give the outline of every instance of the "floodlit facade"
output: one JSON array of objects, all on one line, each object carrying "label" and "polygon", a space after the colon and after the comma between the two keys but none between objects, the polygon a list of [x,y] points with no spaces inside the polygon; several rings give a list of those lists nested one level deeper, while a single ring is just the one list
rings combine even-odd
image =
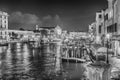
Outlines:
[{"label": "floodlit facade", "polygon": [[96,22],[95,20],[96,24],[96,40],[95,40],[96,42],[104,45],[107,44],[106,39],[107,41],[107,37],[108,33],[110,35],[109,39],[110,43],[109,47],[114,50],[115,55],[120,55],[120,49],[119,51],[120,47],[120,0],[108,0],[108,8],[100,11],[96,13]]},{"label": "floodlit facade", "polygon": [[0,40],[8,40],[8,13],[0,11]]},{"label": "floodlit facade", "polygon": [[35,38],[35,33],[32,31],[28,31],[14,30],[8,30],[8,36],[9,40],[16,39],[23,40],[27,40]]},{"label": "floodlit facade", "polygon": [[69,37],[73,39],[74,39],[87,38],[88,36],[89,35],[85,32],[69,32]]},{"label": "floodlit facade", "polygon": [[95,40],[95,42],[97,42],[96,39],[97,41],[96,37],[97,39],[96,34],[97,34],[96,31],[97,33],[96,28],[96,22],[94,22],[90,25],[89,26],[89,31],[88,31],[90,39],[93,41]]},{"label": "floodlit facade", "polygon": [[36,29],[40,32],[42,37],[44,37],[52,39],[58,37],[59,39],[62,33],[62,30],[60,26],[56,25],[58,26],[52,27],[40,27]]},{"label": "floodlit facade", "polygon": [[112,49],[114,50],[115,56],[120,55],[120,50],[119,52],[120,46],[120,40],[119,42],[120,38],[120,0],[108,0],[108,20],[106,22],[107,32],[105,33],[110,34],[111,34],[111,39],[110,37],[112,45]]}]

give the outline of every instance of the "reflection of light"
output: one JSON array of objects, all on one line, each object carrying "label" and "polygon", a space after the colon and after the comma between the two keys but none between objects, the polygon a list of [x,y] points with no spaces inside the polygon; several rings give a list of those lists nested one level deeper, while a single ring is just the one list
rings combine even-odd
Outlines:
[{"label": "reflection of light", "polygon": [[2,47],[0,47],[0,53],[2,53]]},{"label": "reflection of light", "polygon": [[11,49],[11,44],[8,44],[8,49]]},{"label": "reflection of light", "polygon": [[17,52],[20,52],[22,50],[19,48],[17,48]]},{"label": "reflection of light", "polygon": [[56,65],[55,69],[56,71],[60,71],[60,46],[57,46],[56,55]]},{"label": "reflection of light", "polygon": [[11,50],[12,49],[8,48],[6,54],[6,64],[4,65],[9,65],[10,67],[14,66],[10,63],[12,63],[12,55]]},{"label": "reflection of light", "polygon": [[4,52],[5,50],[6,52],[7,47],[0,47],[0,53]]},{"label": "reflection of light", "polygon": [[7,49],[7,53],[11,53],[11,45],[9,44]]},{"label": "reflection of light", "polygon": [[17,48],[20,48],[21,44],[22,43],[17,43]]},{"label": "reflection of light", "polygon": [[33,50],[33,57],[35,54],[35,50]]},{"label": "reflection of light", "polygon": [[27,44],[24,45],[23,56],[23,63],[26,71],[30,70],[29,69],[29,65],[28,67],[29,63],[29,52]]},{"label": "reflection of light", "polygon": [[21,51],[21,43],[17,43],[16,45],[17,49],[16,47],[18,53],[19,52]]},{"label": "reflection of light", "polygon": [[26,43],[23,47],[24,47],[23,50],[24,48],[24,52],[28,52],[28,48]]}]

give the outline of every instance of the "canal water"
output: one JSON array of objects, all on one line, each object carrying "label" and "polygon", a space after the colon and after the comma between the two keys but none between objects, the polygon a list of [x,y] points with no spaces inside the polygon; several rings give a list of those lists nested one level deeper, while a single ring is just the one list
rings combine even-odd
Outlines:
[{"label": "canal water", "polygon": [[29,43],[11,43],[13,44],[9,44],[9,46],[6,46],[0,47],[0,80],[83,80],[82,78],[84,75],[85,70],[84,65],[85,64],[79,63],[62,63],[60,57],[56,56],[56,54],[61,53],[60,46],[56,44],[50,44],[42,45],[39,47],[35,48]]}]

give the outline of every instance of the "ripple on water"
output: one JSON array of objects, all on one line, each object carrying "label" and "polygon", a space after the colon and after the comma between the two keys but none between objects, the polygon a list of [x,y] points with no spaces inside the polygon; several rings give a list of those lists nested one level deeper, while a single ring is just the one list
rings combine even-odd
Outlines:
[{"label": "ripple on water", "polygon": [[[55,64],[56,60],[54,57],[56,53],[57,52],[55,52],[57,48],[56,45],[53,44],[49,46],[50,45],[48,45],[44,47],[43,45],[43,49],[38,48],[34,49],[29,46],[31,45],[25,44],[10,44],[10,45],[5,53],[6,54],[1,54],[2,58],[3,66],[0,71],[1,72],[0,76],[1,80],[3,79],[4,80],[81,80],[79,79],[83,76],[84,68],[82,64],[70,63],[62,63],[62,65],[57,63],[56,62]],[[16,47],[17,46],[19,47]]]}]

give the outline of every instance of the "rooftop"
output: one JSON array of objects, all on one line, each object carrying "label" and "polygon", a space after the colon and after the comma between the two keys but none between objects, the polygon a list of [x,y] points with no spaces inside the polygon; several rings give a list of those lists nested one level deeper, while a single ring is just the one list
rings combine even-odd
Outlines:
[{"label": "rooftop", "polygon": [[38,28],[50,29],[57,28],[55,27],[40,27]]}]

